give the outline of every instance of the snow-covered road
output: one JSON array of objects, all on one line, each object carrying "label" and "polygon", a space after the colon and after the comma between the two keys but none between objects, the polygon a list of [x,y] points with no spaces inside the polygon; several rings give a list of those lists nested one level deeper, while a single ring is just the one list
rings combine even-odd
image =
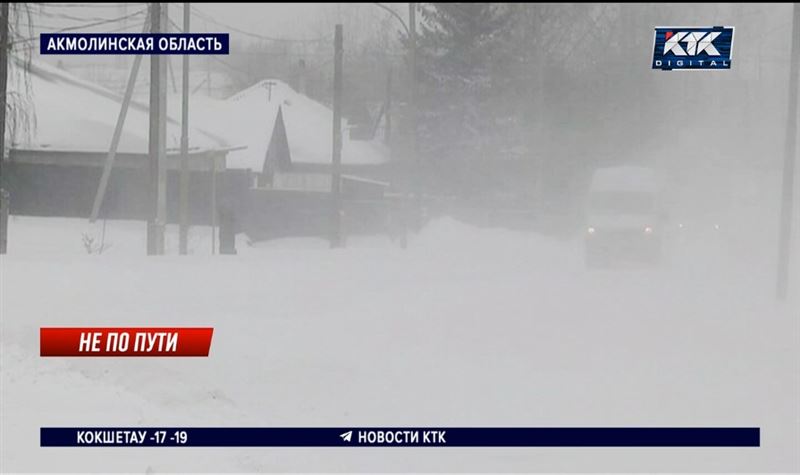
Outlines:
[{"label": "snow-covered road", "polygon": [[[704,243],[678,253],[661,269],[585,271],[579,240],[561,241],[531,233],[475,228],[445,218],[432,223],[403,250],[382,237],[353,239],[347,249],[331,251],[319,240],[290,239],[253,247],[241,243],[239,256],[208,256],[202,229],[191,243],[196,255],[143,258],[143,223],[109,222],[106,239],[114,244],[103,255],[87,255],[80,240],[85,221],[13,217],[9,253],[2,258],[0,460],[2,471],[561,471],[797,471],[800,467],[800,344],[797,286],[786,304],[774,302],[772,251],[735,243]],[[210,449],[39,449],[40,426],[761,426],[761,449]],[[38,328],[42,326],[214,326],[210,358],[38,358]]]}]

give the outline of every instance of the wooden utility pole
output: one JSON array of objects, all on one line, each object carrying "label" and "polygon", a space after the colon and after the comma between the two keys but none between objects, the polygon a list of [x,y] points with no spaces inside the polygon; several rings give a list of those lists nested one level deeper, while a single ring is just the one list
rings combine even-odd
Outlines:
[{"label": "wooden utility pole", "polygon": [[392,70],[389,66],[387,73],[386,89],[385,94],[386,94],[384,112],[385,129],[384,132],[384,143],[389,146],[391,138],[391,125],[392,127],[391,118],[392,92]]},{"label": "wooden utility pole", "polygon": [[788,293],[792,225],[794,219],[793,212],[795,163],[797,154],[798,112],[798,92],[800,69],[800,7],[795,2],[793,9],[792,43],[791,47],[788,104],[788,113],[786,130],[782,185],[782,192],[780,222],[777,282],[777,297],[781,300],[785,300]]},{"label": "wooden utility pole", "polygon": [[[167,168],[166,147],[166,133],[168,120],[167,113],[167,62],[170,56],[159,56],[159,78],[158,85],[159,109],[158,138],[159,142],[158,155],[158,185],[156,219],[159,231],[159,254],[163,255],[165,251],[166,207]],[[161,3],[161,15],[160,24],[162,32],[169,32],[168,3]]]},{"label": "wooden utility pole", "polygon": [[[207,96],[210,98],[212,94],[211,77],[211,55],[206,55],[206,80]],[[205,22],[205,31],[211,31],[208,26],[208,22]]]},{"label": "wooden utility pole", "polygon": [[412,187],[413,186],[415,190],[414,197],[415,204],[414,217],[414,225],[417,231],[421,228],[422,222],[422,180],[423,176],[421,168],[421,162],[419,154],[418,137],[418,86],[417,53],[416,14],[416,3],[409,3],[409,35],[410,45],[409,52],[411,83],[411,106],[412,140],[411,149],[413,174],[414,178]]},{"label": "wooden utility pole", "polygon": [[[180,145],[181,149],[179,205],[179,253],[185,256],[188,252],[188,240],[189,220],[188,216],[189,196],[188,141],[189,101],[189,55],[184,55],[182,63],[182,76],[181,141]],[[190,3],[187,2],[183,4],[183,33],[189,33],[190,23]]]},{"label": "wooden utility pole", "polygon": [[174,70],[173,69],[171,56],[167,56],[165,60],[167,68],[170,83],[172,87],[172,93],[177,93],[177,87]]},{"label": "wooden utility pole", "polygon": [[7,90],[7,76],[9,57],[8,51],[9,7],[9,3],[1,3],[0,8],[0,123],[0,254],[4,254],[7,252],[8,218],[10,201],[9,194],[2,187],[2,181],[4,177],[2,169],[5,158],[5,137]]},{"label": "wooden utility pole", "polygon": [[[134,90],[143,55],[136,55],[132,65],[126,88],[109,149],[104,166],[100,182],[97,189],[89,221],[91,223],[95,222],[99,214],[100,208],[103,202],[111,172],[112,170],[125,121]],[[149,28],[145,23],[144,32]]]},{"label": "wooden utility pole", "polygon": [[[166,70],[162,56],[154,54],[151,57],[149,114],[149,195],[151,202],[147,236],[147,255],[160,255],[164,253],[164,235],[166,208],[165,194],[166,190],[166,151],[165,147],[166,131]],[[166,22],[166,10],[161,3],[153,3],[151,7],[151,32],[156,33],[164,31]]]},{"label": "wooden utility pole", "polygon": [[217,196],[217,165],[215,157],[212,156],[209,161],[210,162],[211,176],[211,207],[210,211],[211,233],[211,254],[214,255],[217,251],[217,217],[218,213]]},{"label": "wooden utility pole", "polygon": [[331,192],[332,201],[331,206],[330,248],[337,248],[343,246],[343,239],[341,226],[342,214],[341,179],[341,161],[342,139],[341,123],[342,93],[342,75],[343,41],[342,24],[335,25],[334,50],[333,118]]},{"label": "wooden utility pole", "polygon": [[[159,55],[150,55],[150,83],[149,104],[148,172],[148,201],[149,199],[147,230],[147,255],[156,255],[158,250],[155,215],[158,171],[158,124],[159,120],[158,116],[159,106],[158,96],[159,68]],[[156,33],[160,31],[160,3],[152,3],[150,7],[150,33]]]}]

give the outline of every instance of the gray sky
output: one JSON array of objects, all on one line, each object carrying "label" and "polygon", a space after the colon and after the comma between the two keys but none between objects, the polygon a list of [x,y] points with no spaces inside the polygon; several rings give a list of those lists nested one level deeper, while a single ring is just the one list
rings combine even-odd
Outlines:
[{"label": "gray sky", "polygon": [[[208,3],[194,5],[197,9],[212,16],[222,23],[228,24],[246,31],[267,36],[308,37],[314,36],[314,28],[319,22],[321,13],[325,7],[323,4],[299,3]],[[214,24],[209,24],[209,28],[213,28]]]},{"label": "gray sky", "polygon": [[[302,39],[316,38],[323,32],[331,30],[334,23],[340,22],[353,33],[370,25],[374,25],[387,18],[389,14],[374,4],[330,3],[193,3],[192,29],[199,31],[229,32],[235,41],[249,37],[236,31],[237,29],[263,36]],[[117,18],[132,14],[144,8],[145,3],[111,3],[90,5],[71,3],[48,3],[33,5],[33,24],[38,31],[52,31],[62,28],[90,24],[98,20]],[[137,30],[144,19],[142,15],[123,22],[105,23],[100,25],[83,28],[77,31],[100,31],[111,32],[128,24],[130,31]],[[170,17],[175,23],[182,24],[182,3],[170,3]],[[405,19],[407,3],[391,5]]]}]

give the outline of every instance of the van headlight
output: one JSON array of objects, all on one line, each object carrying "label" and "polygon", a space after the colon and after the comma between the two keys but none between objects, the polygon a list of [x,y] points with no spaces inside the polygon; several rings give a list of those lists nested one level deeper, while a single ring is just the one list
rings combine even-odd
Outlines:
[{"label": "van headlight", "polygon": [[594,227],[588,227],[587,229],[587,233],[590,234],[594,234],[596,230],[595,229]]},{"label": "van headlight", "polygon": [[644,233],[647,234],[652,234],[654,231],[652,227],[648,226],[647,225],[644,229]]}]

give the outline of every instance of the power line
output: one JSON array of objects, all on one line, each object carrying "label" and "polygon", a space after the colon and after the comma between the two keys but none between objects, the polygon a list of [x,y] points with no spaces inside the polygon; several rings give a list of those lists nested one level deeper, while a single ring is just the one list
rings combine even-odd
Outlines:
[{"label": "power line", "polygon": [[109,30],[104,30],[103,33],[113,33],[122,32],[129,29],[133,29],[132,33],[133,32],[139,33],[142,29],[144,22],[141,21],[135,24],[130,24],[124,25],[120,27]]},{"label": "power line", "polygon": [[313,39],[307,39],[285,38],[271,37],[246,31],[221,22],[199,10],[196,6],[192,5],[191,8],[193,14],[202,19],[208,21],[232,31],[254,38],[267,41],[287,42],[304,43],[313,43],[330,40],[330,37],[325,37]]},{"label": "power line", "polygon": [[71,21],[84,22],[103,21],[112,20],[112,18],[104,17],[98,17],[76,16],[71,15],[63,13],[49,12],[43,9],[39,11],[33,11],[32,14],[39,15],[50,18],[55,18],[69,20]]},{"label": "power line", "polygon": [[[53,31],[50,33],[60,33],[84,29],[107,24],[115,23],[133,18],[141,14],[145,13],[148,9],[142,9],[134,13],[116,18],[108,19],[100,21],[73,26],[68,27]],[[11,43],[12,46],[21,43],[35,41],[40,37],[37,35],[32,37],[19,39]]]},{"label": "power line", "polygon": [[[249,76],[254,77],[253,73],[249,71],[246,71],[231,64],[223,60],[215,55],[208,55],[208,57],[226,66],[232,70],[245,74]],[[178,31],[182,33],[182,27],[175,22],[171,19],[169,19],[170,25]]]}]

